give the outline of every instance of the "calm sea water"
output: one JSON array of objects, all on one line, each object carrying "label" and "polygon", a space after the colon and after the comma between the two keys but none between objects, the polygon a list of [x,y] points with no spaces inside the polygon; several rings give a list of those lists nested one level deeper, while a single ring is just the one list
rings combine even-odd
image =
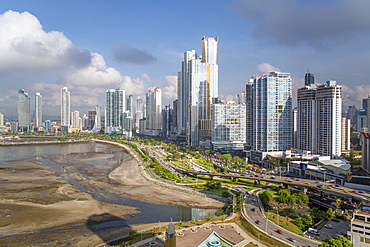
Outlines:
[{"label": "calm sea water", "polygon": [[35,159],[39,163],[53,168],[58,172],[62,174],[66,181],[70,183],[83,192],[88,193],[97,200],[115,204],[131,206],[137,208],[140,213],[136,214],[135,217],[128,217],[124,219],[109,222],[94,226],[97,228],[135,224],[162,222],[167,222],[171,220],[178,221],[178,220],[187,221],[193,218],[199,219],[205,217],[207,213],[213,216],[215,211],[214,209],[207,210],[203,209],[161,205],[141,202],[139,198],[134,199],[126,197],[110,192],[101,190],[81,184],[69,177],[64,172],[63,165],[57,163],[55,160],[68,160],[68,157],[84,157],[85,154],[94,155],[94,153],[105,154],[109,154],[109,158],[104,159],[79,162],[79,165],[89,169],[92,167],[102,167],[109,162],[111,170],[117,167],[121,162],[127,158],[128,154],[123,152],[121,148],[106,144],[89,142],[89,143],[54,144],[46,145],[28,145],[20,146],[0,147],[0,166],[2,166],[10,161],[29,159]]}]

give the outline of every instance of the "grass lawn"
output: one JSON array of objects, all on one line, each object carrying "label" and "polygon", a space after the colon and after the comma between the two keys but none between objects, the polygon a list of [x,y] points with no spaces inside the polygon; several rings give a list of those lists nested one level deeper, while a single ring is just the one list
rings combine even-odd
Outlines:
[{"label": "grass lawn", "polygon": [[[269,219],[269,220],[287,230],[288,231],[293,232],[297,234],[302,234],[302,230],[292,223],[291,224],[292,219],[287,217],[281,216],[278,217],[277,214],[276,214],[272,212],[265,212],[265,214]],[[278,220],[277,218],[279,218],[279,223],[278,223],[277,219]],[[274,229],[273,231],[275,231]]]}]

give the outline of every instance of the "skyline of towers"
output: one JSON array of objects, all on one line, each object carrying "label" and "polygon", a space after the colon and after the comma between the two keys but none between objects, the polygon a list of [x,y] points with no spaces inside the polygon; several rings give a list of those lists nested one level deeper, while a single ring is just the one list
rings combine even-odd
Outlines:
[{"label": "skyline of towers", "polygon": [[217,62],[218,56],[218,38],[206,38],[204,35],[201,39],[202,45],[202,56],[198,56],[194,50],[184,52],[184,60],[182,63],[182,70],[178,74],[178,116],[177,120],[178,134],[186,136],[186,139],[189,145],[198,146],[200,141],[211,140],[211,104],[218,102],[218,66]]},{"label": "skyline of towers", "polygon": [[71,115],[70,104],[70,92],[69,92],[67,87],[63,87],[61,90],[61,125],[64,126],[70,126],[71,122],[71,118],[70,120]]},{"label": "skyline of towers", "polygon": [[274,71],[267,75],[252,78],[246,86],[247,112],[247,138],[251,139],[247,141],[247,145],[250,145],[252,149],[263,151],[279,151],[291,149],[292,141],[292,82],[290,73],[280,72],[276,72]]}]

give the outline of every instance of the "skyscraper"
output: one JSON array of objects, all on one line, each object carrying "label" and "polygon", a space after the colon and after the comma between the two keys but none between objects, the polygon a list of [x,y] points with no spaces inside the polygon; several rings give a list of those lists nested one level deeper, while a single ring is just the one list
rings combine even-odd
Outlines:
[{"label": "skyscraper", "polygon": [[342,91],[341,86],[336,85],[336,81],[330,80],[323,85],[314,84],[298,89],[297,94],[298,116],[298,130],[297,149],[311,151],[316,154],[332,156],[341,155],[341,145],[342,97]]},{"label": "skyscraper", "polygon": [[247,84],[246,88],[247,108],[247,127],[252,129],[247,130],[247,136],[252,139],[249,143],[251,144],[251,148],[255,150],[266,151],[275,151],[288,150],[291,148],[292,126],[292,83],[290,73],[278,72],[270,72],[270,74],[259,77],[252,78],[251,82]]},{"label": "skyscraper", "polygon": [[4,113],[3,115],[0,111],[0,128],[4,127]]},{"label": "skyscraper", "polygon": [[30,99],[29,95],[22,89],[18,89],[18,109],[17,107],[18,113],[18,120],[19,124],[18,126],[21,131],[28,131],[30,124]]},{"label": "skyscraper", "polygon": [[187,51],[184,54],[184,60],[182,63],[182,70],[178,74],[178,119],[177,117],[178,134],[186,136],[187,144],[198,146],[200,141],[211,139],[211,104],[218,102],[218,66],[217,62],[218,56],[218,38],[207,38],[203,36],[201,40],[202,42],[202,57],[196,55],[195,50]]},{"label": "skyscraper", "polygon": [[314,75],[312,74],[308,71],[307,72],[305,75],[305,85],[307,86],[311,86],[309,85],[315,84]]},{"label": "skyscraper", "polygon": [[125,111],[126,110],[125,103],[125,90],[123,89],[110,89],[106,91],[106,102],[105,123],[105,129],[106,133],[116,132],[122,130],[122,115]]},{"label": "skyscraper", "polygon": [[132,94],[128,96],[127,99],[126,110],[129,111],[129,117],[133,117],[133,96]]},{"label": "skyscraper", "polygon": [[70,92],[69,92],[67,87],[63,87],[61,90],[61,126],[70,126],[71,122],[70,119],[71,115],[70,106]]},{"label": "skyscraper", "polygon": [[101,109],[97,104],[95,107],[95,116],[94,123],[92,128],[92,132],[95,133],[99,133],[101,129]]},{"label": "skyscraper", "polygon": [[157,88],[149,88],[147,93],[146,96],[146,129],[149,130],[161,130],[162,128],[162,92],[160,88],[156,87]]},{"label": "skyscraper", "polygon": [[35,95],[35,113],[34,128],[38,129],[36,128],[42,127],[42,96],[38,91]]},{"label": "skyscraper", "polygon": [[216,104],[211,104],[212,122],[212,142],[214,149],[223,149],[221,148],[230,149],[237,149],[238,145],[240,150],[244,148],[246,134],[246,109],[245,104],[240,103],[235,105],[234,101],[229,101],[223,100]]}]

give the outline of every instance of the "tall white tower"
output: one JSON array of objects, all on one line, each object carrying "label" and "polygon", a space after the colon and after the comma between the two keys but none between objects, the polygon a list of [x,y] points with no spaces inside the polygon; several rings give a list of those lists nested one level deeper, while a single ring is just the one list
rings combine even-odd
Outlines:
[{"label": "tall white tower", "polygon": [[71,122],[70,119],[71,115],[70,106],[70,92],[69,92],[67,87],[63,87],[61,90],[61,126],[70,126]]},{"label": "tall white tower", "polygon": [[28,131],[28,126],[29,128],[31,120],[30,122],[31,117],[30,116],[30,98],[28,94],[22,89],[18,89],[18,109],[17,107],[18,113],[18,119],[19,127],[21,130],[22,131]]},{"label": "tall white tower", "polygon": [[342,87],[336,84],[336,81],[330,80],[323,85],[312,84],[298,90],[297,96],[298,112],[298,124],[297,149],[312,151],[311,153],[329,156],[341,156],[341,146],[342,130],[341,126],[342,122]]},{"label": "tall white tower", "polygon": [[156,87],[157,88],[149,88],[147,93],[146,96],[146,129],[151,130],[161,130],[162,128],[162,92],[160,88]]},{"label": "tall white tower", "polygon": [[38,91],[35,95],[35,116],[34,127],[37,128],[42,127],[42,96]]},{"label": "tall white tower", "polygon": [[197,56],[195,50],[187,51],[184,54],[184,60],[182,63],[182,69],[178,76],[178,119],[178,134],[186,136],[188,144],[198,146],[200,141],[209,140],[211,139],[211,131],[212,127],[211,120],[211,104],[218,102],[218,66],[217,62],[218,54],[218,38],[207,38],[203,36],[201,40],[202,42],[202,56]]},{"label": "tall white tower", "polygon": [[105,119],[106,133],[109,133],[119,131],[122,129],[122,114],[126,111],[126,107],[125,90],[123,89],[110,89],[106,91],[106,106]]},{"label": "tall white tower", "polygon": [[253,78],[246,88],[247,106],[247,128],[252,128],[247,131],[247,138],[253,139],[246,142],[255,150],[268,151],[279,151],[291,149],[292,134],[292,81],[289,73],[279,72],[270,72],[270,74],[257,78]]}]

